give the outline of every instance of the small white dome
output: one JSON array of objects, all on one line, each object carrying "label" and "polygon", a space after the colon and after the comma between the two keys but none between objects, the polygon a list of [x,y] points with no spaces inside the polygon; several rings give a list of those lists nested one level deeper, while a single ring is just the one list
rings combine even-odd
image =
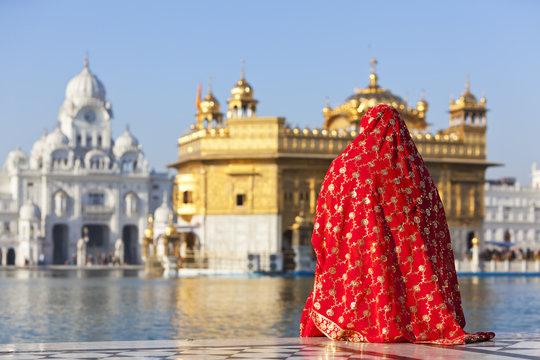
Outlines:
[{"label": "small white dome", "polygon": [[4,166],[5,169],[10,172],[19,169],[28,167],[27,166],[28,162],[28,158],[26,154],[19,148],[16,148],[18,149],[12,151],[7,155],[6,160]]},{"label": "small white dome", "polygon": [[88,62],[86,59],[85,66],[82,71],[71,80],[68,84],[66,88],[66,99],[89,98],[94,98],[105,102],[105,97],[106,93],[103,85],[99,79],[93,74],[89,71]]},{"label": "small white dome", "polygon": [[33,203],[29,198],[21,207],[19,211],[19,216],[20,220],[40,220],[41,216],[39,207]]},{"label": "small white dome", "polygon": [[139,150],[139,143],[137,139],[130,133],[129,127],[126,127],[126,131],[120,136],[116,139],[113,150],[114,153],[117,158],[120,158],[123,153],[130,150]]},{"label": "small white dome", "polygon": [[65,146],[69,144],[69,140],[59,127],[57,127],[53,132],[48,135],[45,142],[48,149],[52,150],[61,147]]},{"label": "small white dome", "polygon": [[46,140],[48,135],[47,130],[44,130],[43,136],[38,140],[35,142],[31,150],[30,155],[30,167],[34,169],[39,168],[39,164],[40,160],[42,157],[46,147]]},{"label": "small white dome", "polygon": [[171,212],[171,210],[168,205],[167,201],[167,197],[166,192],[163,197],[163,201],[161,205],[155,210],[154,215],[154,222],[158,224],[167,224],[169,223],[169,219]]}]

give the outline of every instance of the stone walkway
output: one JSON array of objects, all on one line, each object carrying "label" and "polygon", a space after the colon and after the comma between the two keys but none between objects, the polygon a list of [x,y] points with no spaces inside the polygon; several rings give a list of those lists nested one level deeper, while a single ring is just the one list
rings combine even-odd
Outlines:
[{"label": "stone walkway", "polygon": [[540,359],[540,334],[498,334],[494,341],[484,343],[447,347],[428,345],[400,344],[379,344],[334,342],[324,338],[312,338],[306,339],[294,338],[236,339],[210,340],[182,340],[105,342],[22,344],[14,344],[0,345],[0,359],[122,359],[126,360],[145,359],[258,359],[356,359],[373,360],[382,358],[399,360],[422,359],[434,360],[439,359]]}]

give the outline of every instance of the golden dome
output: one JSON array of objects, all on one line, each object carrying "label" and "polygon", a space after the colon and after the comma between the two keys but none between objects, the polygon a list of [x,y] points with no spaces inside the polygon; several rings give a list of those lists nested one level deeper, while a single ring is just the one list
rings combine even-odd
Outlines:
[{"label": "golden dome", "polygon": [[357,108],[359,112],[363,112],[370,107],[380,104],[384,104],[392,106],[398,110],[407,108],[407,102],[400,97],[381,87],[377,84],[378,77],[375,71],[376,59],[371,59],[372,71],[369,77],[370,79],[370,83],[368,87],[363,89],[355,89],[355,93],[346,100],[344,105],[348,103],[353,107]]},{"label": "golden dome", "polygon": [[478,102],[475,96],[468,90],[466,90],[461,96],[460,98],[456,100],[456,104],[459,105],[476,105],[479,103]]},{"label": "golden dome", "polygon": [[242,59],[241,66],[241,78],[231,90],[232,99],[249,100],[253,98],[253,89],[249,83],[245,79],[244,62]]},{"label": "golden dome", "polygon": [[478,102],[476,98],[470,91],[470,82],[467,76],[466,87],[466,88],[464,92],[461,96],[456,102],[457,105],[476,105],[479,103]]},{"label": "golden dome", "polygon": [[379,86],[375,66],[377,62],[374,58],[371,62],[372,66],[371,73],[369,77],[370,81],[368,87],[361,89],[355,89],[355,93],[345,100],[343,104],[332,110],[328,105],[322,110],[326,120],[323,128],[340,130],[346,124],[352,125],[359,122],[361,118],[369,108],[381,104],[385,104],[394,107],[404,118],[409,128],[415,129],[424,129],[428,126],[425,120],[425,116],[428,106],[427,102],[423,98],[416,104],[421,106],[417,109],[413,109],[399,96]]},{"label": "golden dome", "polygon": [[219,112],[220,108],[220,106],[219,102],[214,96],[211,92],[211,90],[209,90],[209,92],[200,103],[200,109],[202,113],[214,113]]},{"label": "golden dome", "polygon": [[253,90],[251,86],[244,78],[243,74],[242,73],[242,77],[231,90],[231,94],[233,99],[242,99],[240,100],[248,99],[252,99],[253,97]]},{"label": "golden dome", "polygon": [[470,82],[468,78],[467,78],[465,91],[461,95],[458,99],[454,101],[452,97],[450,104],[450,109],[453,110],[466,108],[477,109],[485,109],[486,102],[487,102],[484,96],[480,99],[479,103],[477,99],[471,92],[470,89]]}]

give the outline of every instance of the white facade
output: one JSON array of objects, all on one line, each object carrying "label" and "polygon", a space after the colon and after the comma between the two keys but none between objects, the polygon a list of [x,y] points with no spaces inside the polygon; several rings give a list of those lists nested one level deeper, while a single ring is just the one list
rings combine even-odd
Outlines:
[{"label": "white facade", "polygon": [[536,168],[536,164],[532,165],[532,185],[522,185],[508,181],[502,181],[501,184],[486,183],[485,188],[485,204],[484,235],[485,247],[488,248],[494,247],[488,242],[511,242],[516,247],[524,251],[528,249],[533,250],[540,250],[540,172]]},{"label": "white facade", "polygon": [[111,122],[113,116],[111,104],[106,98],[105,88],[98,78],[90,72],[87,60],[83,70],[67,84],[65,99],[60,110],[56,128],[36,141],[28,155],[20,149],[10,152],[0,173],[0,259],[2,265],[11,264],[18,265],[37,264],[41,254],[45,264],[64,264],[73,261],[73,257],[77,252],[77,242],[83,235],[83,229],[87,227],[88,235],[87,253],[95,259],[114,252],[117,239],[122,239],[124,246],[124,260],[130,264],[140,263],[142,236],[146,223],[147,214],[153,212],[160,204],[164,193],[170,193],[170,180],[166,173],[150,172],[142,151],[142,147],[128,129],[114,141],[112,137]]}]

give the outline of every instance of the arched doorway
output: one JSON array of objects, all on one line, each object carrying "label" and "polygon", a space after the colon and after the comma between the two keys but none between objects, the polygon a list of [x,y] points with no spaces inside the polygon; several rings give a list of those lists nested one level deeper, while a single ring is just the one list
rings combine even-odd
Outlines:
[{"label": "arched doorway", "polygon": [[6,264],[9,265],[15,265],[15,251],[13,248],[9,248],[8,252],[7,253],[7,257]]},{"label": "arched doorway", "polygon": [[110,231],[107,225],[95,224],[88,224],[83,226],[81,230],[82,236],[84,236],[84,227],[88,228],[87,259],[87,263],[97,264],[101,264],[103,258],[107,256],[110,251],[109,244]]},{"label": "arched doorway", "polygon": [[196,234],[192,232],[183,234],[183,242],[182,247],[184,248],[183,261],[186,264],[196,264],[200,260],[198,251],[200,247],[200,243]]},{"label": "arched doorway", "polygon": [[64,224],[55,224],[52,229],[53,237],[53,264],[65,264],[68,258],[68,226]]},{"label": "arched doorway", "polygon": [[124,244],[124,259],[125,263],[130,264],[137,264],[138,262],[137,254],[138,242],[138,230],[136,226],[132,225],[127,225],[123,227],[122,234],[122,240]]}]

